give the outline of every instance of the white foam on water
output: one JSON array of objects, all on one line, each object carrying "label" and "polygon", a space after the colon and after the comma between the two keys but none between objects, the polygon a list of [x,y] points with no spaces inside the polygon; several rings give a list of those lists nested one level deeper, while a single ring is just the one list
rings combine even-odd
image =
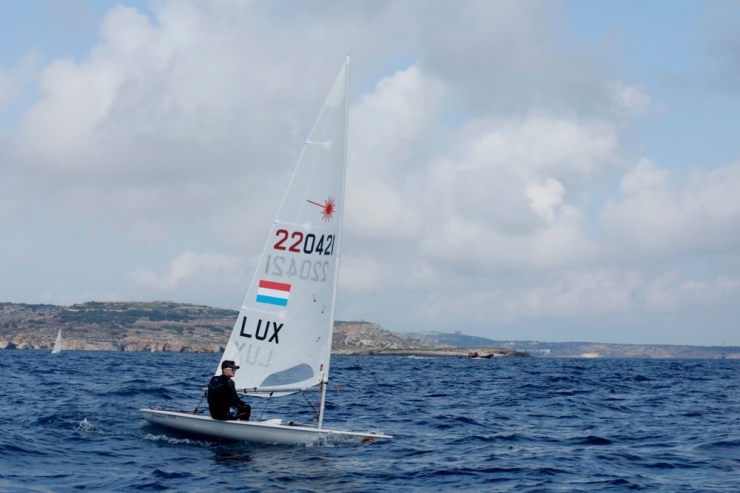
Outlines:
[{"label": "white foam on water", "polygon": [[182,444],[191,445],[208,445],[208,443],[206,442],[184,438],[175,438],[164,435],[157,435],[147,434],[142,436],[142,440],[148,441],[163,442],[174,445]]},{"label": "white foam on water", "polygon": [[74,429],[74,431],[80,431],[88,433],[105,434],[105,433],[101,428],[94,424],[89,422],[86,417],[83,420],[79,422],[77,426]]}]

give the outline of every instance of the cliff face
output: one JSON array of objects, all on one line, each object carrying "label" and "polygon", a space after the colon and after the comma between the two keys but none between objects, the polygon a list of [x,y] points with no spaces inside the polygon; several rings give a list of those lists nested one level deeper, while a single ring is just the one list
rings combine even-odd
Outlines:
[{"label": "cliff face", "polygon": [[[82,350],[166,352],[221,352],[225,347],[239,312],[196,305],[168,303],[91,303],[70,306],[2,304],[0,314],[0,349],[52,349],[58,329],[62,329],[62,350]],[[411,348],[433,348],[433,344],[391,332],[375,324],[364,322],[337,322],[334,338],[334,348],[346,354],[354,351]]]},{"label": "cliff face", "polygon": [[468,352],[477,352],[482,355],[491,354],[495,357],[528,357],[528,354],[502,348],[481,346],[459,347],[443,344],[434,344],[413,336],[392,332],[376,324],[360,321],[353,321],[349,322],[335,322],[332,350],[332,354],[379,355],[404,355],[467,357]]},{"label": "cliff face", "polygon": [[[239,312],[197,305],[162,302],[147,303],[113,302],[105,303],[91,302],[67,307],[48,305],[32,305],[0,303],[0,349],[29,349],[52,350],[58,329],[62,329],[62,350],[136,351],[141,352],[187,352],[210,353],[223,352]],[[466,356],[468,350],[499,356],[515,356],[523,354],[499,348],[462,348],[430,343],[419,338],[393,332],[373,323],[361,321],[335,323],[332,350],[333,354],[418,354],[448,356]]]},{"label": "cliff face", "polygon": [[[133,337],[126,337],[121,339],[105,338],[68,338],[63,334],[62,351],[80,350],[93,351],[126,351],[149,352],[221,352],[226,344],[208,343],[193,341],[183,341]],[[56,336],[56,330],[41,329],[33,334],[19,334],[9,337],[0,337],[0,349],[26,349],[51,350]]]},{"label": "cliff face", "polygon": [[238,312],[197,305],[158,302],[152,303],[91,303],[70,306],[0,304],[0,349],[52,349],[58,329],[62,329],[62,350],[80,350],[170,352],[220,352],[224,349]]},{"label": "cliff face", "polygon": [[377,324],[361,321],[353,322],[335,322],[332,348],[335,353],[357,352],[359,350],[387,350],[410,349],[432,349],[438,346],[417,338],[395,333],[383,328]]}]

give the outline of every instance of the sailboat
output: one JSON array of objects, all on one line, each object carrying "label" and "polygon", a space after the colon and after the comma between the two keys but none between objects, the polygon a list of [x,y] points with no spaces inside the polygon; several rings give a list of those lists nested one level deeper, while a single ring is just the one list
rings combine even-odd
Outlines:
[{"label": "sailboat", "polygon": [[250,421],[220,421],[194,413],[142,408],[143,417],[150,422],[163,427],[221,439],[270,443],[293,444],[311,443],[320,440],[368,442],[393,438],[376,432],[352,432],[323,428],[330,363],[343,217],[346,157],[349,71],[349,56],[336,79],[304,146],[289,186],[274,222],[257,268],[216,372],[220,375],[221,361],[232,360],[242,368],[233,379],[239,394],[273,398],[298,393],[319,392],[319,404],[314,425],[307,426],[277,419]]},{"label": "sailboat", "polygon": [[51,354],[59,354],[61,351],[61,329],[59,329],[55,343]]}]

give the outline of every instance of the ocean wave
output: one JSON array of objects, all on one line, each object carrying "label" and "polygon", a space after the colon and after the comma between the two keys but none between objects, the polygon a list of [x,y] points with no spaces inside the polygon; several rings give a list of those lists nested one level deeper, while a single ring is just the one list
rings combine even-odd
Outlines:
[{"label": "ocean wave", "polygon": [[211,446],[213,442],[206,441],[188,438],[177,438],[170,436],[162,434],[160,435],[146,434],[140,437],[143,441],[160,442],[166,443],[172,445],[184,445],[207,446]]},{"label": "ocean wave", "polygon": [[76,431],[81,431],[87,433],[104,435],[105,433],[102,428],[88,421],[89,419],[85,418],[77,424],[73,429]]},{"label": "ocean wave", "polygon": [[[392,441],[356,444],[328,439],[295,446],[231,443],[164,431],[145,421],[139,409],[162,406],[192,410],[201,397],[200,388],[218,362],[218,355],[103,354],[79,352],[51,362],[60,371],[24,373],[24,368],[46,364],[48,353],[8,353],[0,370],[5,398],[0,403],[0,490],[43,491],[162,489],[172,491],[302,490],[307,491],[624,491],[631,489],[665,492],[682,491],[736,491],[736,467],[740,436],[735,430],[740,414],[740,361],[606,360],[584,362],[550,359],[509,360],[501,358],[484,365],[470,365],[466,359],[427,359],[342,356],[332,359],[332,383],[352,391],[328,392],[325,427],[332,429],[377,430],[395,437]],[[272,400],[264,414],[308,423],[314,415],[301,396]],[[97,368],[114,363],[122,378],[101,381]],[[255,415],[260,414],[267,400],[247,397]],[[25,398],[29,388],[48,389],[35,401]]]}]

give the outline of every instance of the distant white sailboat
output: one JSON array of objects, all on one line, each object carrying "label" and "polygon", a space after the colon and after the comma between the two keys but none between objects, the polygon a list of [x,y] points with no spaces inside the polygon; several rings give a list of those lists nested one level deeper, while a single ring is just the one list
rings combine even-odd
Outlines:
[{"label": "distant white sailboat", "polygon": [[55,343],[51,354],[59,354],[61,351],[61,329],[59,329]]},{"label": "distant white sailboat", "polygon": [[[349,56],[336,80],[307,140],[285,197],[275,220],[256,272],[221,360],[233,360],[243,369],[233,378],[238,393],[277,397],[299,392],[320,391],[316,424],[298,426],[280,419],[260,421],[221,421],[193,413],[155,409],[142,409],[143,417],[156,425],[212,437],[244,441],[291,444],[314,442],[323,438],[340,441],[364,441],[387,440],[393,437],[373,432],[353,432],[325,429],[323,423],[332,341],[344,202],[349,66]],[[215,374],[220,374],[220,363]]]}]

